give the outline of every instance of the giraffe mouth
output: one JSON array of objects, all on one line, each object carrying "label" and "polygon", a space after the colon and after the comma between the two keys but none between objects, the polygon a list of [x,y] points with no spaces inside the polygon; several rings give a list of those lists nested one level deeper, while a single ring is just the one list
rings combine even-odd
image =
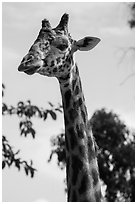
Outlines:
[{"label": "giraffe mouth", "polygon": [[34,67],[29,66],[31,67],[26,67],[22,64],[18,67],[18,71],[23,72],[29,75],[31,75],[35,73],[37,69],[41,68],[39,67],[41,66],[34,66],[36,67],[32,66]]},{"label": "giraffe mouth", "polygon": [[36,70],[33,68],[30,69],[25,71],[24,72],[29,75],[33,75],[34,74]]}]

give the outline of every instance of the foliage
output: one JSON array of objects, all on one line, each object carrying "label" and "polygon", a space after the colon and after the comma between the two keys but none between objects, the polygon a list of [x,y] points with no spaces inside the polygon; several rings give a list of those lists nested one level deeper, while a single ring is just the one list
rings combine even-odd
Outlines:
[{"label": "foliage", "polygon": [[60,169],[64,169],[66,165],[66,159],[65,144],[65,137],[64,133],[60,133],[62,134],[58,134],[57,136],[51,138],[51,144],[53,149],[52,149],[48,162],[50,162],[52,158],[52,157],[54,154],[57,155],[57,163],[60,168]]},{"label": "foliage", "polygon": [[35,137],[35,133],[36,133],[32,126],[34,126],[33,125],[30,119],[35,116],[40,118],[44,120],[45,121],[49,115],[51,116],[53,120],[55,120],[57,119],[57,115],[56,113],[57,111],[62,112],[60,104],[59,107],[54,107],[54,105],[49,102],[51,109],[46,109],[40,108],[36,106],[31,104],[31,101],[28,100],[25,104],[23,101],[18,102],[17,106],[16,107],[12,106],[8,106],[4,103],[3,102],[2,109],[2,113],[4,116],[7,115],[11,115],[15,114],[16,115],[20,118],[22,119],[19,124],[20,131],[20,135],[24,135],[25,137],[29,134],[31,134],[34,139]]},{"label": "foliage", "polygon": [[16,152],[14,152],[12,147],[10,145],[8,141],[5,136],[2,136],[2,154],[3,158],[2,165],[2,169],[3,169],[7,166],[9,167],[14,164],[15,167],[19,170],[20,170],[22,166],[23,167],[25,171],[26,175],[29,175],[29,173],[32,179],[34,175],[34,172],[37,170],[32,167],[33,163],[34,162],[30,161],[30,166],[26,161],[20,160],[22,159],[16,156],[19,154],[20,150],[19,150]]},{"label": "foliage", "polygon": [[130,132],[126,125],[121,121],[117,115],[112,112],[108,112],[104,109],[95,112],[90,122],[92,127],[93,134],[99,147],[100,151],[98,158],[100,173],[101,178],[107,186],[106,193],[106,197],[108,201],[134,201],[135,197],[134,198],[135,193],[134,190],[135,188],[134,183],[135,177],[134,179],[135,163],[135,137],[134,133]]},{"label": "foliage", "polygon": [[[35,139],[36,133],[35,129],[33,127],[32,118],[34,117],[38,117],[44,121],[48,118],[49,114],[50,116],[53,120],[56,120],[57,118],[57,112],[63,113],[62,112],[62,107],[59,103],[57,107],[56,107],[50,102],[48,102],[50,108],[48,109],[39,108],[38,106],[32,105],[30,100],[29,99],[26,103],[22,101],[17,102],[17,106],[10,106],[3,102],[2,105],[2,114],[3,116],[10,115],[17,115],[20,120],[19,125],[20,135],[26,137],[29,135],[31,135],[33,139]],[[15,153],[12,148],[5,136],[3,136],[2,140],[2,144],[3,150],[2,148],[3,153],[3,157],[2,166],[3,170],[7,165],[9,167],[14,164],[18,169],[19,171],[22,165],[23,166],[26,174],[28,176],[30,172],[31,177],[33,177],[36,170],[32,166],[33,164],[31,160],[30,165],[25,160],[21,160],[21,158],[16,158],[19,153],[20,150],[19,150]],[[2,84],[2,96],[4,96],[5,86],[6,85]]]},{"label": "foliage", "polygon": [[135,28],[135,2],[131,2],[130,4],[129,2],[129,6],[131,15],[129,22],[128,20],[128,23],[131,29]]},{"label": "foliage", "polygon": [[[134,59],[135,51],[135,45],[130,44],[132,45],[124,47],[119,48],[120,53],[119,64],[119,65],[123,63],[125,59],[130,59],[131,61],[133,60],[133,64],[131,64],[131,67],[134,63],[134,60],[132,59]],[[128,21],[126,18],[127,24],[133,32],[135,30],[133,30],[135,27],[135,2],[126,3],[128,2],[124,3],[129,12],[126,13],[130,14],[128,16]],[[131,69],[131,71],[120,84],[121,85],[122,85],[130,79],[135,76],[134,66],[132,71]],[[128,58],[132,56],[133,58],[132,58]],[[123,5],[123,2],[122,3]]]},{"label": "foliage", "polygon": [[[135,197],[135,191],[134,193],[135,185],[135,157],[135,143],[134,145],[135,140],[135,136],[126,126],[119,118],[118,116],[112,112],[107,112],[104,108],[95,112],[89,123],[92,128],[93,134],[95,138],[99,148],[98,158],[99,166],[100,176],[106,186],[107,186],[106,191],[106,201],[134,201]],[[50,162],[53,154],[57,155],[58,162],[57,160],[58,165],[61,169],[65,167],[66,160],[65,159],[65,140],[64,133],[62,133],[50,141],[53,149],[50,156]]]}]

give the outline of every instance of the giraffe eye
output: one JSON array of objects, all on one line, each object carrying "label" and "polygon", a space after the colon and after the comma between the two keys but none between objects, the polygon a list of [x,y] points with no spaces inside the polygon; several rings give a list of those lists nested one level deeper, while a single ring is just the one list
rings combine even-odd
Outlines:
[{"label": "giraffe eye", "polygon": [[62,44],[58,45],[55,47],[62,51],[65,51],[63,50],[67,49],[68,46],[65,44]]}]

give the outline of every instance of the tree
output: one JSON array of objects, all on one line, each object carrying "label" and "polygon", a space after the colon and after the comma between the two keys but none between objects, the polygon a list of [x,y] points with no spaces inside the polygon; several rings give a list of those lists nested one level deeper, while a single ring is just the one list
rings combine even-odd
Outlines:
[{"label": "tree", "polygon": [[[127,8],[128,8],[129,12],[129,16],[127,21],[127,25],[129,26],[132,31],[134,31],[135,25],[135,2],[131,2],[129,3],[125,3]],[[119,48],[119,49],[121,53],[120,60],[119,59],[119,64],[121,64],[124,60],[130,56],[133,56],[134,58],[135,50],[135,46],[131,45],[131,46]],[[131,73],[126,76],[124,80],[119,84],[122,85],[131,78],[135,76],[135,71],[133,71],[135,70],[131,71]]]},{"label": "tree", "polygon": [[98,156],[99,166],[101,179],[103,180],[107,187],[106,192],[106,197],[108,201],[134,201],[135,197],[134,198],[135,192],[134,193],[135,186],[134,182],[135,180],[134,176],[135,166],[135,137],[134,132],[131,132],[124,123],[119,119],[118,115],[112,112],[108,112],[104,109],[95,112],[90,122],[93,132],[93,134],[99,147],[100,152]]},{"label": "tree", "polygon": [[131,29],[135,28],[135,2],[130,3],[128,4],[130,11],[131,14],[130,19],[128,22],[129,25]]},{"label": "tree", "polygon": [[[94,115],[89,121],[89,125],[91,126],[94,136],[98,145],[98,160],[99,166],[100,176],[102,180],[106,186],[106,192],[105,197],[107,201],[135,201],[135,190],[134,192],[135,186],[135,137],[134,132],[131,132],[123,122],[119,118],[119,116],[111,111],[109,112],[104,109],[95,111]],[[60,168],[64,169],[66,164],[65,155],[65,140],[64,133],[62,133],[51,139],[52,149],[49,161],[51,161],[53,155],[56,154],[57,156],[57,163]]]},{"label": "tree", "polygon": [[[43,120],[44,122],[48,117],[50,115],[54,121],[55,120],[57,119],[57,112],[63,113],[62,112],[62,107],[59,103],[57,107],[56,107],[50,102],[48,102],[50,106],[50,108],[48,109],[40,108],[37,106],[31,104],[31,101],[27,101],[26,103],[22,101],[18,101],[17,106],[7,105],[7,104],[3,102],[2,105],[2,114],[4,118],[7,115],[16,115],[19,117],[20,121],[19,123],[20,135],[26,137],[30,134],[34,140],[35,139],[36,133],[35,129],[33,128],[33,124],[31,120],[33,117],[37,117]],[[19,171],[22,167],[27,175],[31,175],[29,176],[33,177],[36,170],[33,166],[33,163],[31,159],[30,164],[26,161],[21,159],[19,155],[20,150],[16,151],[14,151],[14,149],[9,142],[6,137],[3,134],[2,139],[2,157],[3,155],[2,163],[2,167],[3,169],[14,165]],[[4,96],[5,86],[6,85],[2,84],[2,96]]]}]

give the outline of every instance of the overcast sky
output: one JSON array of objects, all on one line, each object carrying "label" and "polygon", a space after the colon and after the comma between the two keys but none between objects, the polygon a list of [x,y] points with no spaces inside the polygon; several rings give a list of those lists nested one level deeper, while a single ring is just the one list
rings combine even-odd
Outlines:
[{"label": "overcast sky", "polygon": [[[45,18],[49,19],[53,27],[57,25],[63,13],[67,12],[70,16],[69,25],[69,29],[73,38],[77,40],[86,36],[92,36],[99,37],[101,41],[96,48],[89,52],[76,52],[76,59],[80,72],[84,92],[89,115],[90,118],[96,109],[100,109],[104,107],[119,114],[120,118],[129,126],[134,128],[134,77],[129,78],[125,83],[123,83],[127,76],[131,74],[134,70],[134,53],[129,52],[121,63],[123,51],[134,44],[134,31],[130,30],[127,24],[127,20],[130,15],[125,3],[65,3],[3,3],[3,78],[2,80],[6,87],[5,95],[3,101],[10,105],[16,105],[19,100],[27,101],[29,99],[38,106],[48,108],[47,101],[50,101],[56,105],[61,101],[61,97],[58,83],[56,79],[41,76],[37,74],[30,76],[18,72],[17,68],[25,54],[26,54],[36,38],[41,27],[41,20]],[[19,120],[15,116],[3,118],[3,134],[6,135],[10,143],[17,149],[22,149],[21,157],[28,160],[33,159],[34,164],[38,171],[34,179],[25,176],[24,172],[19,173],[14,167],[3,171],[3,201],[12,202],[57,201],[65,201],[64,185],[63,180],[66,173],[58,169],[55,157],[53,162],[49,164],[47,162],[50,152],[50,137],[61,132],[63,128],[63,115],[59,115],[58,120],[55,122],[49,118],[45,123],[37,119],[33,120],[37,131],[37,137],[34,141],[32,138],[25,139],[19,136],[18,124]]]}]

